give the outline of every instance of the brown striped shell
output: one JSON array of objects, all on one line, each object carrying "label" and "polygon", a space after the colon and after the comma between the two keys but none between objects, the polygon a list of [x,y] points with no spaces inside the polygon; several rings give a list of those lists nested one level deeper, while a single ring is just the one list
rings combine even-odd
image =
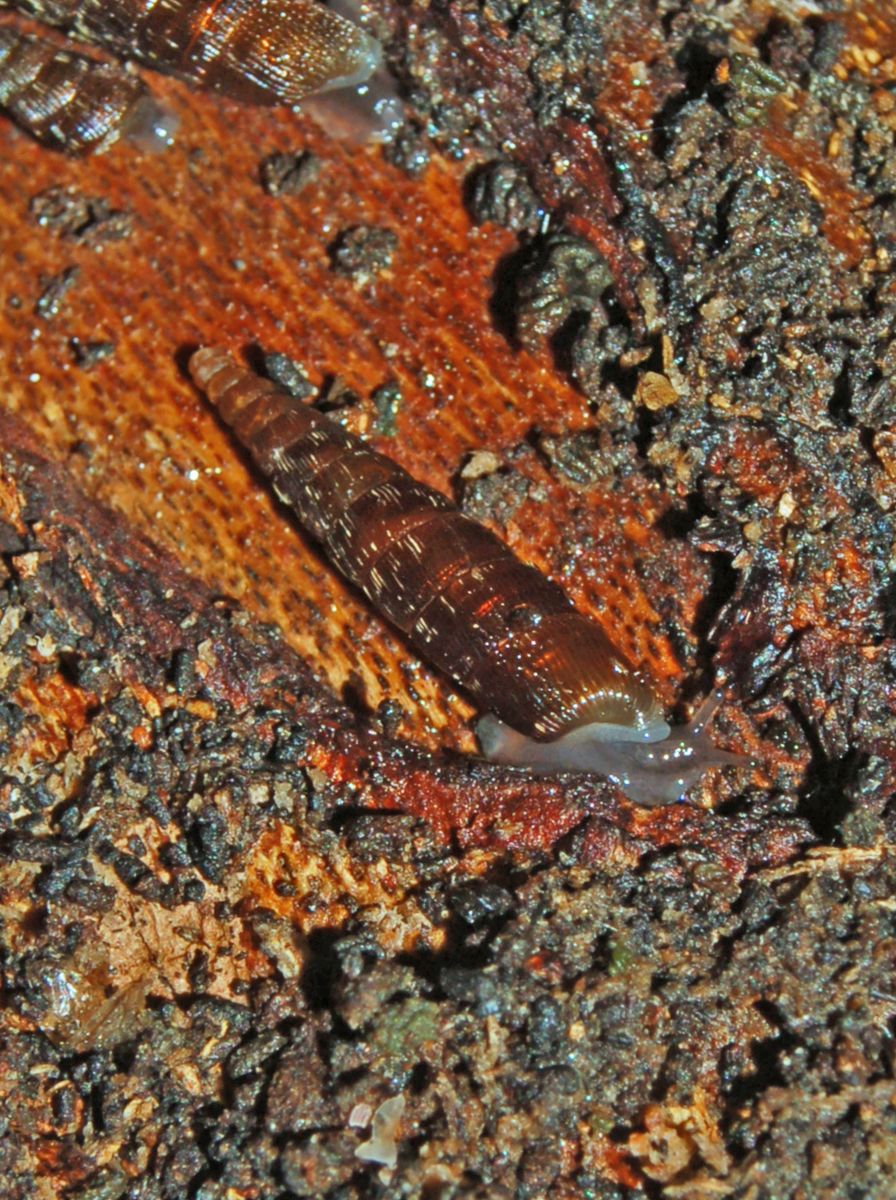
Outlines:
[{"label": "brown striped shell", "polygon": [[519,559],[489,530],[461,514],[445,497],[413,479],[403,469],[313,409],[299,403],[266,380],[237,366],[220,350],[202,350],[190,360],[193,376],[272,482],[277,495],[294,509],[304,527],[320,542],[336,565],[409,640],[421,655],[451,676],[486,709],[517,730],[537,739],[551,738],[591,720],[631,726],[658,715],[659,705],[643,677],[625,662],[596,623],[578,612],[559,587]]},{"label": "brown striped shell", "polygon": [[251,103],[296,105],[308,93],[357,84],[369,76],[381,60],[378,44],[356,24],[314,0],[18,0],[15,7],[65,31],[69,37],[102,47],[120,58],[132,58],[154,69],[180,76],[198,85]]},{"label": "brown striped shell", "polygon": [[517,558],[493,533],[462,515],[445,497],[422,484],[329,419],[235,362],[221,349],[199,349],[190,360],[190,373],[299,519],[341,570],[427,659],[457,680],[487,712],[476,729],[487,757],[537,771],[570,770],[605,773],[641,804],[658,804],[676,800],[707,767],[740,762],[740,757],[717,750],[705,733],[720,696],[714,695],[691,723],[670,731],[646,678],[616,651],[599,626],[576,610],[559,587]]},{"label": "brown striped shell", "polygon": [[[54,0],[19,0],[15,8],[62,30],[67,36],[232,98],[254,104],[295,106],[309,94],[335,91],[337,97],[315,117],[339,135],[357,140],[388,137],[401,119],[401,107],[383,67],[380,45],[353,21],[314,0]],[[142,134],[157,146],[168,140],[169,125],[137,79],[119,68],[59,48],[50,41],[0,26],[3,48],[0,60],[0,102],[18,122],[45,143],[74,152],[104,148],[124,132]]]},{"label": "brown striped shell", "polygon": [[44,145],[74,153],[102,151],[124,134],[165,140],[168,120],[138,77],[117,66],[96,61],[80,54],[63,50],[45,38],[20,33],[10,26],[0,26],[0,106],[6,109],[14,120]]}]

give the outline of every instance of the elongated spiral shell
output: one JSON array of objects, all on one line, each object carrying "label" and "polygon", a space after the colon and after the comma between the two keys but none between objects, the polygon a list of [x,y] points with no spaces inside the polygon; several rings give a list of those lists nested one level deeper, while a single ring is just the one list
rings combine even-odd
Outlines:
[{"label": "elongated spiral shell", "polygon": [[138,77],[114,65],[97,62],[83,55],[61,49],[44,38],[20,33],[10,26],[0,26],[0,105],[8,111],[15,121],[45,145],[73,153],[103,150],[124,134],[152,136],[152,130],[164,130],[165,118]]},{"label": "elongated spiral shell", "polygon": [[20,0],[14,7],[65,31],[69,37],[99,46],[122,58],[133,58],[148,66],[234,98],[258,104],[296,105],[308,93],[359,84],[370,76],[381,60],[378,43],[351,21],[314,0],[48,0]]},{"label": "elongated spiral shell", "polygon": [[659,714],[659,705],[645,679],[621,657],[596,623],[578,612],[559,587],[519,559],[490,531],[462,515],[445,497],[416,481],[401,468],[316,411],[296,401],[268,381],[240,367],[218,348],[196,351],[189,366],[195,380],[271,480],[279,497],[294,509],[305,528],[320,542],[336,565],[409,640],[423,656],[455,679],[485,708],[515,730],[538,739],[550,739],[589,722],[640,728]]}]

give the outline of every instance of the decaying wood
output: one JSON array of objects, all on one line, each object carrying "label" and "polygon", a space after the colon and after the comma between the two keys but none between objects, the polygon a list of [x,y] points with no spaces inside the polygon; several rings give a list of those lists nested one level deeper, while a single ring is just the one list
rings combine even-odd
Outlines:
[{"label": "decaying wood", "polygon": [[[377,149],[336,144],[305,118],[238,108],[153,77],[151,88],[181,119],[176,146],[150,159],[122,146],[87,162],[65,161],[0,124],[0,397],[0,676],[0,903],[3,907],[0,1188],[4,1196],[371,1195],[378,1165],[357,1155],[384,1100],[403,1097],[393,1183],[409,1194],[701,1197],[771,1192],[835,1197],[892,1176],[892,798],[896,747],[889,514],[896,503],[890,262],[894,35],[889,10],[854,5],[837,17],[728,5],[719,23],[682,6],[665,22],[646,7],[609,6],[597,28],[536,5],[504,22],[501,7],[457,2],[381,8],[377,32],[438,138],[422,175],[405,174]],[[601,781],[533,780],[471,760],[470,708],[339,582],[276,504],[185,375],[188,352],[203,342],[292,359],[341,420],[502,534],[520,554],[552,574],[634,660],[647,664],[670,707],[726,670],[733,696],[727,727],[756,760],[752,772],[699,789],[692,804],[644,813]],[[593,102],[594,121],[550,108],[560,94]]]}]

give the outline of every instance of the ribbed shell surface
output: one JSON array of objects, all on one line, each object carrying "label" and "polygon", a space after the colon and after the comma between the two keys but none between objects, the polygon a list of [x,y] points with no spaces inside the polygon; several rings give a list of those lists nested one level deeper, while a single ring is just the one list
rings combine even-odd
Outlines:
[{"label": "ribbed shell surface", "polygon": [[146,88],[136,76],[110,64],[99,63],[83,55],[63,50],[43,37],[22,34],[10,26],[0,26],[0,103],[19,124],[45,145],[75,153],[100,150],[113,143],[130,125],[139,104],[150,104]]},{"label": "ribbed shell surface", "polygon": [[363,68],[375,44],[359,27],[314,0],[50,0],[19,0],[14,7],[66,31],[71,37],[103,47],[118,56],[135,58],[151,68],[183,77],[196,84],[256,104],[295,104],[304,96],[355,75]]},{"label": "ribbed shell surface", "polygon": [[197,350],[189,365],[194,378],[300,520],[341,570],[411,642],[422,656],[454,678],[483,707],[520,732],[545,740],[589,721],[634,726],[658,713],[659,705],[646,681],[621,657],[595,622],[576,611],[561,589],[516,557],[493,533],[461,514],[445,497],[414,480],[404,470],[319,413],[280,391],[275,385],[239,367],[220,349]]}]

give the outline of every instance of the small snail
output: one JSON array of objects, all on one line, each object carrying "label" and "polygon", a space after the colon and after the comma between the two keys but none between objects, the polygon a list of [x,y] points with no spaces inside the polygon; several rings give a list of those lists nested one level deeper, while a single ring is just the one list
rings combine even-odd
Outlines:
[{"label": "small snail", "polygon": [[[382,67],[382,52],[378,42],[347,16],[313,0],[40,0],[19,0],[15,8],[63,31],[71,39],[102,48],[120,59],[129,59],[242,102],[295,107],[309,94],[339,92],[350,136],[386,137],[401,119],[400,105]],[[131,78],[124,72],[81,55],[59,50],[55,43],[3,27],[8,53],[0,62],[0,96],[17,121],[43,140],[75,152],[104,147],[123,132],[131,132],[130,112],[133,100],[123,83]],[[103,138],[83,136],[79,131],[91,122],[106,131]],[[35,70],[29,78],[20,63],[35,60]],[[48,135],[48,113],[60,132]],[[148,129],[145,110],[137,125]],[[167,132],[161,122],[158,138],[162,142]],[[130,93],[142,86],[134,79]]]},{"label": "small snail", "polygon": [[619,655],[598,624],[577,611],[559,587],[519,559],[493,533],[461,514],[445,497],[416,481],[400,467],[321,414],[294,399],[271,382],[238,365],[220,348],[202,348],[192,355],[189,372],[271,481],[278,497],[288,505],[337,566],[428,660],[454,678],[487,712],[476,728],[484,754],[492,760],[542,772],[567,770],[605,774],[640,804],[655,805],[677,800],[707,768],[744,760],[714,747],[705,731],[720,696],[713,696],[691,723],[671,729],[645,676]]},{"label": "small snail", "polygon": [[63,50],[45,38],[20,33],[9,26],[0,26],[0,105],[8,111],[15,121],[45,146],[74,153],[104,150],[123,135],[142,140],[149,146],[162,145],[170,136],[171,122],[137,76],[111,64],[100,63],[83,55]]}]

